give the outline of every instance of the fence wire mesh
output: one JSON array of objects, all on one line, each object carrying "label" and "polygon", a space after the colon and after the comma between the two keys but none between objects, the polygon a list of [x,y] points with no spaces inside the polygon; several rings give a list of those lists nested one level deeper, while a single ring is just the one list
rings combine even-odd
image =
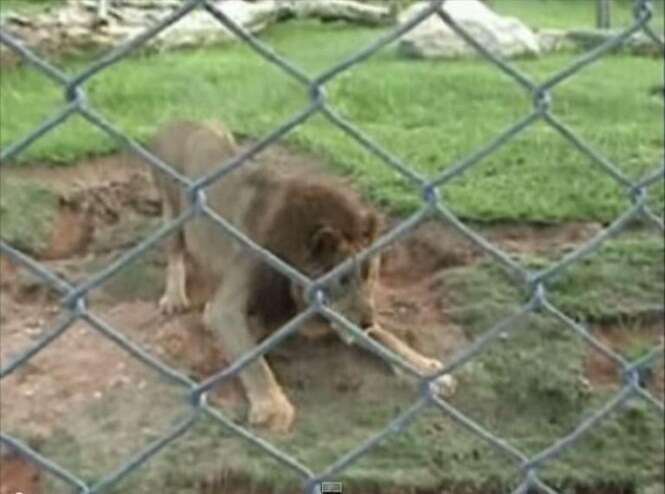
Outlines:
[{"label": "fence wire mesh", "polygon": [[[629,222],[639,219],[663,232],[663,219],[647,206],[648,188],[665,178],[665,167],[658,167],[638,182],[628,178],[617,165],[578,136],[552,113],[551,90],[625,42],[632,35],[641,30],[662,48],[663,40],[648,26],[653,14],[653,0],[634,0],[634,21],[614,36],[579,57],[540,84],[489,50],[443,9],[446,0],[436,0],[409,21],[383,35],[373,43],[313,78],[234,22],[208,0],[189,0],[143,34],[116,47],[73,76],[63,73],[4,30],[0,30],[0,41],[63,88],[65,106],[26,136],[4,149],[0,155],[3,166],[76,113],[156,168],[174,178],[187,193],[191,203],[183,213],[123,253],[117,260],[75,287],[9,243],[0,240],[0,251],[35,275],[62,295],[62,312],[58,321],[36,344],[1,368],[0,380],[11,374],[69,330],[75,321],[82,320],[138,360],[189,391],[191,409],[188,415],[162,436],[92,485],[9,434],[0,433],[0,442],[45,471],[62,480],[82,494],[100,493],[108,490],[188,431],[204,415],[211,417],[299,476],[305,494],[321,493],[321,483],[333,479],[384,440],[400,432],[427,408],[437,409],[514,461],[520,480],[513,494],[532,492],[558,493],[538,476],[544,466],[576,444],[578,440],[610,414],[636,398],[647,402],[659,414],[665,414],[663,404],[641,385],[640,374],[664,353],[662,343],[637,360],[629,361],[593,336],[584,326],[560,311],[548,296],[548,281],[581,259],[595,252],[605,241],[621,232]],[[326,286],[353,268],[353,260],[345,261],[318,279],[308,278],[240,232],[206,204],[206,187],[242,166],[254,156],[283,137],[315,114],[321,114],[400,175],[423,195],[421,208],[382,236],[354,260],[358,262],[370,259],[432,217],[448,224],[490,256],[531,293],[528,302],[514,314],[496,324],[459,353],[435,375],[423,375],[405,361],[366,335],[363,331],[326,303]],[[97,74],[117,62],[196,9],[204,9],[262,57],[301,84],[311,100],[308,105],[256,143],[195,182],[183,176],[148,151],[88,104],[84,85]],[[221,230],[306,290],[310,306],[247,354],[202,382],[194,381],[154,357],[88,309],[86,301],[90,292],[196,215],[205,215],[217,224]],[[325,84],[368,58],[431,16],[436,16],[482,56],[533,96],[533,110],[485,145],[446,167],[437,177],[426,178],[378,144],[330,107],[326,101]],[[314,314],[320,314],[343,328],[373,352],[419,379],[420,398],[374,435],[318,472],[273,444],[241,426],[207,403],[207,391],[238,374],[247,365],[272,349]],[[464,224],[448,207],[438,190],[540,120],[546,123],[620,185],[631,205],[595,237],[541,271],[531,271]],[[582,421],[569,433],[535,455],[528,455],[461,412],[434,391],[433,381],[471,360],[512,327],[517,319],[533,312],[548,313],[614,363],[623,375],[623,386],[608,402]]]}]

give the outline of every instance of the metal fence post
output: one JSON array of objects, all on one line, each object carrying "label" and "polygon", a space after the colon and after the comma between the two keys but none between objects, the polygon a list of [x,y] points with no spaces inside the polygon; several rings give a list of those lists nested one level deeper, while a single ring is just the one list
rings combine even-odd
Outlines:
[{"label": "metal fence post", "polygon": [[612,0],[596,0],[596,28],[605,30],[611,28],[611,10]]}]

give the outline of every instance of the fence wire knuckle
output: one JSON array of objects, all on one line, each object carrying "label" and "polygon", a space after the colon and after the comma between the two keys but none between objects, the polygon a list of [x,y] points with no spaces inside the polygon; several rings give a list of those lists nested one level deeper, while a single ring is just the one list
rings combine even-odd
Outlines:
[{"label": "fence wire knuckle", "polygon": [[[664,40],[652,30],[653,0],[634,0],[633,23],[539,83],[481,43],[446,11],[446,0],[435,0],[410,19],[339,62],[313,77],[239,25],[209,0],[188,0],[145,31],[108,51],[73,76],[65,73],[1,28],[0,42],[63,90],[63,106],[36,126],[31,132],[5,147],[0,156],[0,165],[5,165],[76,113],[156,170],[171,177],[188,198],[185,211],[139,241],[106,266],[75,286],[24,252],[0,240],[0,251],[61,295],[61,312],[52,327],[36,342],[0,369],[0,379],[7,377],[61,337],[78,320],[167,381],[181,387],[189,406],[188,414],[167,431],[91,485],[15,437],[0,431],[0,443],[83,494],[106,492],[180,438],[205,416],[299,476],[304,493],[318,493],[320,483],[334,478],[391,436],[399,434],[428,409],[435,409],[466,431],[514,462],[519,482],[513,493],[541,492],[559,494],[539,477],[543,467],[563,454],[609,415],[620,411],[629,401],[639,399],[651,405],[657,413],[664,414],[663,404],[641,384],[641,375],[663,356],[663,343],[631,362],[595,337],[585,326],[558,309],[548,296],[549,282],[585,257],[597,253],[606,240],[623,232],[635,218],[663,231],[663,219],[648,207],[648,188],[664,180],[665,170],[662,163],[636,181],[627,176],[616,163],[594,148],[554,115],[552,89],[620,46],[639,30],[662,48]],[[86,97],[85,85],[89,80],[136,51],[195,10],[206,12],[260,57],[300,84],[310,103],[276,127],[264,137],[194,181],[152,153],[96,111]],[[88,295],[168,236],[173,234],[195,216],[204,216],[240,249],[255,256],[302,287],[308,306],[266,339],[203,381],[192,380],[150,353],[86,307]],[[421,206],[352,259],[348,259],[313,280],[245,235],[208,205],[205,189],[245,166],[260,152],[278,142],[317,113],[322,114],[332,125],[399,175],[414,192],[420,192]],[[458,34],[478,55],[519,85],[532,100],[531,111],[456,162],[442,164],[440,173],[429,178],[383,147],[341,115],[327,101],[325,84],[369,58],[421,23],[434,17]],[[322,316],[372,353],[415,378],[421,392],[414,402],[388,422],[383,428],[318,472],[276,445],[231,420],[224,412],[208,403],[206,394],[270,351],[315,316]],[[428,376],[376,340],[334,308],[334,300],[328,300],[328,285],[353,269],[355,264],[371,259],[428,221],[444,222],[501,266],[515,281],[528,289],[528,300],[457,353],[440,369]],[[554,130],[603,174],[612,178],[624,192],[628,206],[610,225],[573,251],[535,273],[469,227],[448,206],[441,192],[449,183],[484,160],[539,121]],[[623,387],[598,409],[580,421],[574,429],[538,453],[529,455],[471,418],[434,392],[433,381],[473,360],[505,333],[522,330],[521,320],[536,312],[546,314],[613,363]]]}]

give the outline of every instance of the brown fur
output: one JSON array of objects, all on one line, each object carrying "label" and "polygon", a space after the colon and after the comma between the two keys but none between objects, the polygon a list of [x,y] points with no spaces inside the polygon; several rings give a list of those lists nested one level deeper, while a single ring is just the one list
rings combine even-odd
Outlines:
[{"label": "brown fur", "polygon": [[[310,276],[315,277],[323,274],[333,268],[338,262],[368,246],[378,233],[380,218],[338,183],[310,179],[294,178],[287,186],[288,203],[268,216],[270,225],[266,233],[264,247]],[[252,313],[257,315],[266,329],[280,326],[296,314],[299,304],[291,294],[291,283],[286,277],[265,264],[261,264],[255,269],[250,306]],[[326,250],[325,246],[321,246],[314,263],[310,262],[312,255],[311,241],[324,226],[341,235],[340,242]],[[272,304],[261,304],[261,300],[274,300]],[[364,318],[371,318],[372,314],[364,314]]]},{"label": "brown fur", "polygon": [[[318,176],[309,170],[278,169],[248,163],[206,188],[207,203],[210,208],[260,245],[310,277],[318,277],[370,245],[377,237],[381,223],[379,215],[367,206],[347,187],[329,177]],[[220,227],[204,217],[198,216],[190,221],[169,241],[166,291],[159,304],[167,314],[187,308],[190,304],[185,286],[186,277],[185,256],[189,256],[203,278],[205,311],[204,320],[219,337],[229,360],[235,360],[254,346],[255,340],[250,333],[250,320],[257,321],[264,335],[282,325],[306,306],[300,287],[250,253],[244,246],[222,233]],[[196,178],[208,173],[237,153],[238,149],[232,136],[220,124],[206,125],[189,122],[177,122],[166,127],[158,134],[153,147],[155,154],[186,176]],[[329,287],[334,307],[352,321],[368,329],[369,333],[422,371],[430,371],[441,367],[438,362],[419,355],[393,336],[374,325],[373,288],[378,276],[378,258],[356,267],[353,273]],[[250,422],[281,431],[288,429],[294,417],[294,410],[278,384],[264,358],[259,358],[239,374],[250,401]],[[154,177],[163,198],[165,220],[169,221],[180,214],[185,205],[184,192],[171,180],[156,172]],[[320,318],[303,327],[301,333],[312,335],[331,330]]]}]

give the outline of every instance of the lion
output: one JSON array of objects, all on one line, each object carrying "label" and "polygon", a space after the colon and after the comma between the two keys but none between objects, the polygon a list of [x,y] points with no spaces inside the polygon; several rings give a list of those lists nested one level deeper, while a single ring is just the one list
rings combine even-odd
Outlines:
[{"label": "lion", "polygon": [[[308,171],[276,169],[249,162],[206,187],[206,205],[254,241],[311,278],[321,276],[338,264],[369,246],[378,236],[382,225],[381,216],[347,187],[326,176],[317,176]],[[234,240],[206,215],[196,215],[168,239],[165,291],[159,302],[161,310],[168,315],[192,307],[186,288],[188,266],[194,265],[205,289],[199,306],[203,308],[203,320],[219,340],[227,359],[232,362],[257,344],[256,325],[264,336],[290,319],[307,306],[302,288],[252,254],[239,242]],[[179,121],[167,125],[158,132],[151,147],[153,154],[185,176],[196,180],[238,153],[236,141],[221,123],[203,123]],[[333,307],[375,339],[399,355],[421,372],[430,374],[442,367],[440,362],[420,354],[376,324],[373,292],[378,280],[380,257],[356,265],[353,271],[328,287],[328,293],[334,300]],[[294,420],[295,410],[266,361],[262,356],[243,369],[239,375],[249,403],[249,424],[278,432],[288,431]],[[167,223],[179,216],[188,204],[184,190],[171,178],[151,167],[163,206],[163,218]],[[305,336],[332,330],[322,317],[299,330]],[[445,375],[438,379],[444,392],[453,393],[455,384],[451,376]]]}]

